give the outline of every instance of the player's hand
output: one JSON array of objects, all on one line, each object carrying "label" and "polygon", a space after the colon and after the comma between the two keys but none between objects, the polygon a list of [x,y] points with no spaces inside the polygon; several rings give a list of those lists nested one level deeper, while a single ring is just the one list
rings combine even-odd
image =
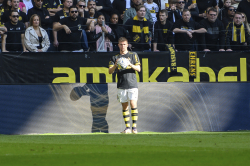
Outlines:
[{"label": "player's hand", "polygon": [[68,26],[66,26],[65,24],[64,29],[66,33],[66,34],[70,34],[71,32],[71,31]]}]

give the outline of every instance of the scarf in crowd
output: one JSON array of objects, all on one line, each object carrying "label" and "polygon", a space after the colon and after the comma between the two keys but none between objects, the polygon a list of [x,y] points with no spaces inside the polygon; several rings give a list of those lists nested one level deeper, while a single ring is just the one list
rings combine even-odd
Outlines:
[{"label": "scarf in crowd", "polygon": [[[103,40],[105,40],[104,43],[104,48],[107,52],[107,48],[109,48],[109,51],[113,51],[113,47],[112,43],[108,37],[104,37],[106,38],[104,39],[103,38],[102,36],[97,40],[96,45],[96,49],[97,51],[102,41]],[[102,32],[101,26],[97,25],[96,26],[96,34],[100,33],[101,32]],[[112,31],[110,27],[106,25],[104,25],[106,29],[110,34],[111,32]]]},{"label": "scarf in crowd", "polygon": [[143,24],[143,28],[141,29],[137,15],[133,18],[133,24],[132,31],[133,41],[137,43],[140,43],[141,41],[141,33],[144,33],[144,37],[145,37],[143,41],[143,43],[148,43],[149,39],[149,28],[147,23],[147,19],[145,18],[144,17]]},{"label": "scarf in crowd", "polygon": [[[245,33],[244,24],[243,22],[240,28],[240,41],[241,39],[240,43],[244,43],[245,41]],[[232,36],[232,41],[237,41],[237,29],[235,25],[234,24],[233,22]]]}]

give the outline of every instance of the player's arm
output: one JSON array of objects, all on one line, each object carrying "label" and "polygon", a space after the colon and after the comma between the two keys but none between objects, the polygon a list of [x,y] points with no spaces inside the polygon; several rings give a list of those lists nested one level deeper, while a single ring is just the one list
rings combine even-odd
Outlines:
[{"label": "player's arm", "polygon": [[117,67],[117,60],[119,59],[117,59],[114,65],[110,65],[109,68],[109,74],[113,74],[115,70]]},{"label": "player's arm", "polygon": [[142,71],[141,70],[140,64],[136,65],[130,63],[129,66],[134,70],[138,72]]}]

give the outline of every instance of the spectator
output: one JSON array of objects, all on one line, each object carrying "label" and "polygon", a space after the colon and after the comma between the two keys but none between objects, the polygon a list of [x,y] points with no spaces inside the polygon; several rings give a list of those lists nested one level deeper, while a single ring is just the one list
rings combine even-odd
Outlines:
[{"label": "spectator", "polygon": [[124,37],[128,39],[129,37],[129,35],[125,28],[122,28],[124,27],[118,25],[119,19],[118,15],[116,14],[114,14],[111,16],[110,23],[109,25],[112,30],[113,33],[114,31],[115,36],[115,40],[112,41],[113,47],[113,51],[119,51],[118,43],[118,39],[121,37]]},{"label": "spectator", "polygon": [[4,0],[3,2],[2,9],[3,7],[4,11],[9,10],[11,10],[12,6],[11,4],[11,0]]},{"label": "spectator", "polygon": [[193,3],[195,2],[192,0],[186,0],[186,2],[185,9],[186,9],[190,10],[191,14],[191,16],[195,21],[198,16],[199,18],[199,10],[197,6],[197,3]]},{"label": "spectator", "polygon": [[218,19],[217,18],[217,10],[213,7],[209,9],[207,13],[207,19],[204,19],[200,22],[201,26],[207,30],[207,33],[206,33],[202,35],[203,36],[205,36],[200,38],[204,40],[202,40],[201,45],[202,50],[207,51],[226,51],[224,50],[225,44],[225,31],[223,23]]},{"label": "spectator", "polygon": [[46,31],[42,28],[41,27],[41,20],[39,16],[40,15],[35,14],[31,16],[30,21],[30,27],[26,29],[25,33],[24,42],[25,46],[29,51],[34,52],[46,52],[48,49],[50,45],[50,43],[48,35]]},{"label": "spectator", "polygon": [[175,48],[179,51],[196,51],[194,43],[196,37],[195,36],[196,33],[205,33],[207,32],[206,29],[201,27],[201,25],[196,22],[192,20],[190,20],[191,16],[190,10],[186,9],[183,12],[183,19],[176,21],[173,26],[173,31],[175,34]]},{"label": "spectator", "polygon": [[125,11],[130,8],[131,8],[131,0],[114,0],[112,4],[114,11],[114,13],[118,14],[119,18],[118,20],[119,20],[118,24],[123,24],[123,20]]},{"label": "spectator", "polygon": [[[149,50],[150,46],[151,37],[151,33],[150,31],[152,27],[152,25],[150,21],[149,21],[145,18],[146,12],[146,7],[143,5],[141,5],[136,8],[136,16],[127,20],[125,24],[125,28],[128,30],[130,37],[130,43],[132,44],[129,44],[130,49],[134,51],[140,51]],[[126,16],[126,13],[125,14]]]},{"label": "spectator", "polygon": [[25,4],[24,5],[23,0],[20,0],[19,7],[20,10],[27,14],[27,12]]},{"label": "spectator", "polygon": [[225,16],[226,18],[228,11],[228,9],[231,5],[231,0],[224,0],[224,4],[222,8],[220,9],[218,17],[221,21]]},{"label": "spectator", "polygon": [[[53,26],[57,23],[62,19],[69,16],[69,8],[72,6],[73,2],[72,0],[64,0],[63,3],[63,9],[59,11],[55,14],[54,19]],[[58,31],[53,31],[54,41],[53,43],[54,47],[58,47],[59,51],[60,50],[64,49],[58,44],[63,40],[61,34],[61,32],[64,30],[59,30],[61,31],[56,32]]]},{"label": "spectator", "polygon": [[209,7],[213,7],[217,9],[218,10],[217,0],[196,0],[199,11],[199,17],[196,18],[196,21],[199,22],[203,19],[206,18],[207,14],[206,16],[206,9]]},{"label": "spectator", "polygon": [[157,15],[159,11],[159,8],[157,4],[152,1],[154,0],[147,0],[147,1],[145,4],[144,2],[144,6],[150,11],[153,21],[154,24],[157,20]]},{"label": "spectator", "polygon": [[89,19],[87,19],[82,17],[78,17],[79,13],[77,7],[75,6],[71,6],[69,9],[69,17],[66,17],[60,20],[58,23],[54,24],[53,29],[55,31],[56,31],[62,30],[61,37],[62,35],[60,46],[61,46],[61,50],[60,51],[64,52],[66,51],[83,52],[82,45],[81,47],[82,30],[86,28],[86,24],[91,24],[89,23],[93,20]]},{"label": "spectator", "polygon": [[36,14],[39,15],[39,16],[41,20],[41,27],[46,30],[47,30],[47,29],[52,27],[52,23],[53,21],[50,17],[49,13],[47,9],[43,7],[43,1],[41,0],[34,0],[34,7],[28,10],[28,19],[30,19],[32,15]]},{"label": "spectator", "polygon": [[4,24],[7,30],[7,32],[3,35],[2,42],[2,52],[17,51],[22,51],[26,52],[26,49],[24,45],[24,38],[25,26],[23,23],[23,22],[18,21],[19,15],[18,11],[11,11],[10,14],[10,19],[12,20]]},{"label": "spectator", "polygon": [[84,0],[79,0],[76,6],[77,6],[79,14],[80,17],[89,18],[90,18],[88,11],[85,10],[86,6],[86,4]]},{"label": "spectator", "polygon": [[[104,15],[100,15],[97,20],[97,25],[93,28],[90,27],[89,29],[88,36],[90,42],[91,40],[91,43],[89,43],[90,51],[98,51],[100,49],[101,43],[104,40],[104,48],[107,51],[113,51],[113,46],[111,41],[114,41],[115,39],[115,35],[111,28],[109,26],[105,25],[103,27],[102,22],[104,21],[105,23],[105,19]],[[105,34],[105,40],[102,36],[103,31]]]},{"label": "spectator", "polygon": [[[133,4],[132,6],[131,4],[131,8],[127,9],[124,14],[123,23],[124,24],[126,23],[128,19],[133,19],[137,14],[136,8],[141,5],[142,5],[142,0],[132,0]],[[146,11],[145,18],[152,23],[153,23],[153,20],[150,12],[147,8]]]},{"label": "spectator", "polygon": [[[86,18],[90,18],[88,11],[85,10],[86,6],[86,4],[84,0],[79,0],[76,6],[77,6],[80,18],[81,17]],[[89,49],[88,44],[88,42],[86,32],[83,28],[82,30],[82,33],[81,44],[84,51],[87,51]]]},{"label": "spectator", "polygon": [[49,13],[49,14],[51,17],[55,16],[55,13],[63,9],[60,7],[60,2],[62,1],[58,0],[43,0],[43,7],[47,9]]},{"label": "spectator", "polygon": [[167,51],[166,48],[166,44],[170,44],[173,45],[173,35],[172,30],[173,24],[169,21],[167,20],[168,16],[168,14],[167,10],[161,10],[159,13],[159,22],[158,20],[155,24],[154,34],[153,47],[153,51]]},{"label": "spectator", "polygon": [[[1,19],[1,17],[4,12],[3,0],[0,0],[0,27],[3,26]],[[6,6],[7,6],[7,5],[6,4]]]},{"label": "spectator", "polygon": [[223,25],[224,23],[225,30],[226,28],[229,24],[229,23],[233,22],[233,20],[236,10],[234,7],[235,6],[229,6],[227,16],[222,19]]},{"label": "spectator", "polygon": [[242,20],[243,22],[246,26],[248,30],[249,33],[250,31],[249,23],[247,21],[247,15],[246,17],[245,13],[241,13],[242,15]]},{"label": "spectator", "polygon": [[32,0],[22,0],[26,7],[26,11],[27,11],[33,7],[33,5]]},{"label": "spectator", "polygon": [[245,13],[246,17],[247,15],[248,20],[246,21],[250,22],[250,0],[244,0],[240,2],[238,6],[237,11],[240,12]]},{"label": "spectator", "polygon": [[89,11],[90,18],[94,19],[98,20],[96,19],[100,16],[99,15],[103,14],[99,12],[96,10],[96,2],[92,0],[93,1],[88,1],[88,3],[87,7]]},{"label": "spectator", "polygon": [[[19,11],[19,21],[23,22],[25,25],[27,29],[28,26],[28,19],[26,13],[25,13],[21,11]],[[5,10],[1,18],[2,23],[6,23],[6,22],[10,21],[10,16],[9,18],[10,14],[10,12],[8,9],[6,12]],[[15,10],[18,11],[19,5],[19,0],[12,0],[11,3],[12,7],[11,10]]]},{"label": "spectator", "polygon": [[177,11],[176,3],[170,3],[169,6],[168,10],[167,8],[168,12],[168,20],[173,23],[177,20],[181,19],[181,17],[178,10]]},{"label": "spectator", "polygon": [[[113,7],[112,9],[111,1],[109,0],[100,0],[96,1],[96,9],[95,7],[96,11],[97,11],[101,13],[105,16],[105,19],[108,23],[110,19],[110,14],[111,14]],[[88,0],[90,1],[92,0]]]},{"label": "spectator", "polygon": [[241,13],[236,12],[236,13],[234,16],[233,22],[229,24],[229,25],[226,30],[226,43],[227,51],[234,51],[249,50],[250,42],[250,35],[247,29],[247,28],[242,21],[242,17]]}]

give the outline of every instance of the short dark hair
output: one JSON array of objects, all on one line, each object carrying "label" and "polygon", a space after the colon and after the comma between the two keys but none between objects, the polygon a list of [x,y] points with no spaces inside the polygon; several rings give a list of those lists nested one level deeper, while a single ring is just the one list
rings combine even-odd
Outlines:
[{"label": "short dark hair", "polygon": [[240,12],[236,12],[234,16],[234,18],[236,14],[243,16],[242,15],[242,13]]},{"label": "short dark hair", "polygon": [[140,10],[141,8],[145,8],[145,11],[147,9],[144,5],[140,5],[136,7],[136,12]]},{"label": "short dark hair", "polygon": [[185,9],[184,8],[183,13],[188,12],[191,14],[190,10],[189,9]]},{"label": "short dark hair", "polygon": [[128,44],[128,42],[127,38],[124,37],[120,37],[118,40],[118,45],[120,41],[121,42],[127,41]]},{"label": "short dark hair", "polygon": [[75,5],[73,5],[69,7],[69,12],[71,9],[72,8],[76,8],[78,10],[77,6]]},{"label": "short dark hair", "polygon": [[165,13],[167,17],[168,15],[168,11],[164,9],[162,10],[160,10],[159,13]]},{"label": "short dark hair", "polygon": [[213,7],[212,7],[208,9],[207,13],[210,13],[208,12],[212,11],[217,13],[217,9],[216,9]]},{"label": "short dark hair", "polygon": [[10,15],[11,17],[13,12],[17,12],[19,14],[17,10],[12,10],[10,11]]}]

